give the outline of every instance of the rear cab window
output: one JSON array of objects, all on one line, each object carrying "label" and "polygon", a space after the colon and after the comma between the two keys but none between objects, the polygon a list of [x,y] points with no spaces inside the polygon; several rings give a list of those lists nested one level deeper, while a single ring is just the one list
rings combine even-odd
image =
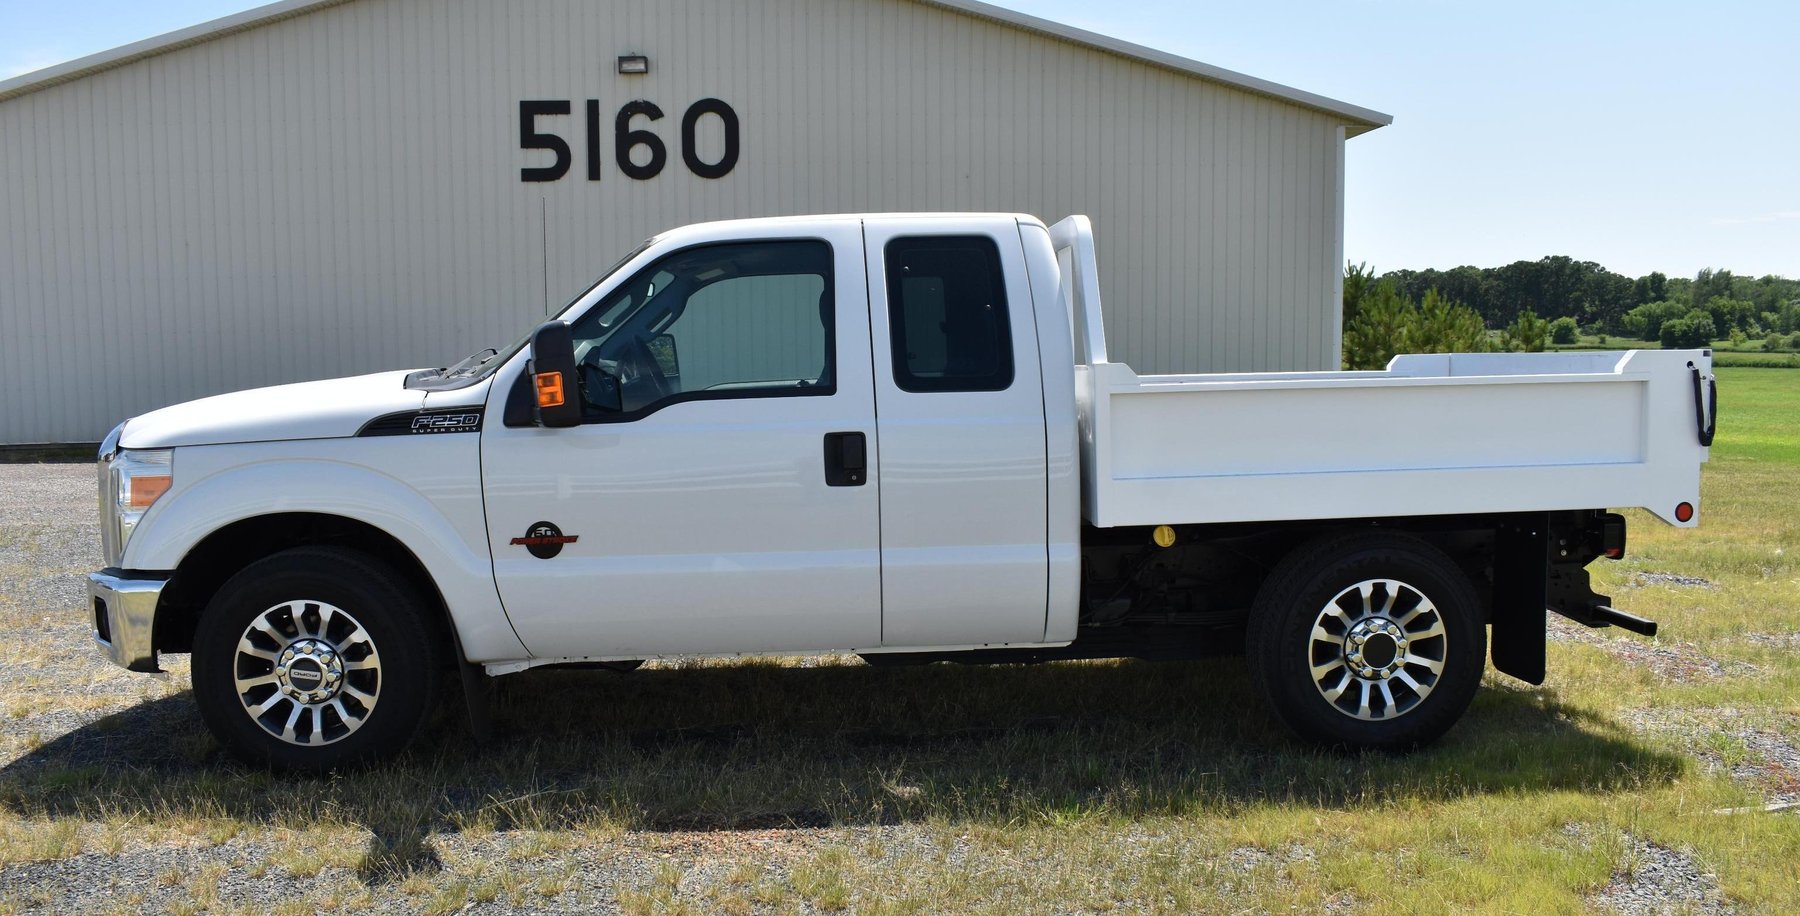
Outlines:
[{"label": "rear cab window", "polygon": [[1012,384],[1014,372],[1008,310],[1000,254],[996,242],[985,236],[898,237],[885,247],[888,309],[895,385],[907,392],[969,392],[1006,390]]}]

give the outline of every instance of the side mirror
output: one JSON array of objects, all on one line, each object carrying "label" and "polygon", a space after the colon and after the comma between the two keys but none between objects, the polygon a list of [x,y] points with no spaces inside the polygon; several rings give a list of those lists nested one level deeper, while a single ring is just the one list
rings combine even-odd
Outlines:
[{"label": "side mirror", "polygon": [[531,342],[532,352],[526,368],[534,398],[534,415],[537,425],[549,428],[577,427],[581,421],[581,408],[572,337],[569,325],[560,319],[543,323],[533,334]]}]

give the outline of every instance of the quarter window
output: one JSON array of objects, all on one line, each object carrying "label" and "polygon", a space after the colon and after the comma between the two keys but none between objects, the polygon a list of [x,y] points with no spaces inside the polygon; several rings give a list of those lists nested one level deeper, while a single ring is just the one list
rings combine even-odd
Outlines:
[{"label": "quarter window", "polygon": [[889,319],[895,381],[900,389],[913,392],[998,391],[1010,387],[1014,372],[1007,304],[998,248],[993,240],[984,236],[907,237],[890,241],[885,250]]}]

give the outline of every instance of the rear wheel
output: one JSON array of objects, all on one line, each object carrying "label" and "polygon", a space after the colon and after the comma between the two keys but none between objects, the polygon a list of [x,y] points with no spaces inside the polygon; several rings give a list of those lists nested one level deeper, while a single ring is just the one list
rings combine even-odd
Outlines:
[{"label": "rear wheel", "polygon": [[419,730],[435,698],[442,652],[420,601],[394,572],[365,554],[343,549],[309,547],[284,551],[246,567],[223,586],[202,614],[193,644],[192,677],[196,701],[209,728],[231,752],[251,762],[280,769],[322,771],[397,754]]},{"label": "rear wheel", "polygon": [[1302,738],[1334,747],[1405,750],[1433,741],[1449,729],[1466,710],[1480,681],[1487,649],[1478,598],[1467,576],[1444,553],[1418,539],[1399,534],[1363,532],[1320,539],[1296,550],[1272,572],[1255,601],[1247,636],[1251,676],[1278,716]]}]

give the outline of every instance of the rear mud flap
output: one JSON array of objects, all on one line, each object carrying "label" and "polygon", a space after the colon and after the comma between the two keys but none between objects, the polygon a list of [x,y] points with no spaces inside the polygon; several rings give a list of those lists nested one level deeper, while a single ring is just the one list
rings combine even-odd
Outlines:
[{"label": "rear mud flap", "polygon": [[1516,516],[1496,530],[1490,648],[1493,668],[1534,685],[1542,685],[1546,676],[1546,646],[1549,581],[1548,518],[1544,513]]}]

